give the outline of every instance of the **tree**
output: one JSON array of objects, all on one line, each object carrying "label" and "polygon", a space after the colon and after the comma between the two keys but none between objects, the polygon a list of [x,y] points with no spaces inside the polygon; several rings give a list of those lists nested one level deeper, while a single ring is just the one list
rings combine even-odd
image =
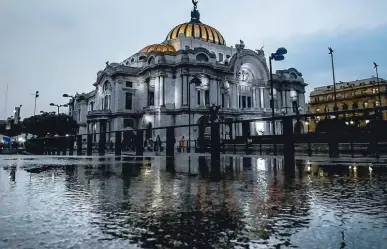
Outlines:
[{"label": "tree", "polygon": [[65,114],[60,114],[58,115],[47,113],[40,115],[32,116],[23,120],[22,124],[23,130],[26,133],[35,135],[39,137],[44,137],[48,134],[55,135],[64,136],[67,134],[75,134],[78,127],[77,123],[72,117]]},{"label": "tree", "polygon": [[7,124],[6,123],[2,124],[0,124],[0,134],[2,134],[9,137],[17,136],[21,134],[22,130],[22,129],[20,124],[14,124],[14,120],[11,120],[10,129],[8,129],[6,128]]}]

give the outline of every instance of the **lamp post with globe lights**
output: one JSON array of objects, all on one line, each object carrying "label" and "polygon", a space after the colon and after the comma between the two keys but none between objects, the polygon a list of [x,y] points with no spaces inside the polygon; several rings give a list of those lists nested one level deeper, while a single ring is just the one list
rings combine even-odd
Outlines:
[{"label": "lamp post with globe lights", "polygon": [[61,95],[65,98],[69,98],[71,99],[69,104],[72,108],[71,111],[71,115],[73,114],[74,110],[74,109],[75,100],[83,100],[86,98],[82,95],[78,96],[74,96],[64,93],[66,94]]},{"label": "lamp post with globe lights", "polygon": [[50,103],[50,106],[54,106],[57,107],[57,113],[59,116],[60,112],[60,107],[68,107],[68,105],[66,104],[60,105],[52,103]]},{"label": "lamp post with globe lights", "polygon": [[333,54],[334,50],[330,47],[328,47],[329,53],[331,57],[331,61],[332,73],[333,81],[334,97],[334,111],[337,111],[338,109],[336,94],[336,87],[335,78],[334,61]]},{"label": "lamp post with globe lights", "polygon": [[[285,59],[284,55],[287,54],[287,49],[283,47],[279,47],[276,52],[271,54],[269,58],[270,79],[271,93],[270,105],[272,110],[272,121],[273,131],[273,135],[276,135],[276,128],[274,116],[275,116],[274,95],[273,72],[272,74],[272,60],[279,61],[281,61]],[[274,140],[274,152],[276,155],[276,143]]]},{"label": "lamp post with globe lights", "polygon": [[[379,79],[378,70],[379,65],[377,63],[373,62],[376,73],[377,82],[378,92],[378,96],[379,106],[382,106],[381,98],[380,83]],[[382,117],[381,112],[380,114],[378,110],[378,115],[381,120]]]}]

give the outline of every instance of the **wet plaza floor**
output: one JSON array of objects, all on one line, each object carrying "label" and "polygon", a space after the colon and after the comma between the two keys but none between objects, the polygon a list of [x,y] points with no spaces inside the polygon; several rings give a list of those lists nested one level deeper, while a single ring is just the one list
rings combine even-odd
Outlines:
[{"label": "wet plaza floor", "polygon": [[306,248],[310,249],[345,248],[373,248],[378,249],[387,248],[387,169],[381,165],[372,165],[365,163],[332,165],[297,160],[295,174],[284,174],[282,159],[247,157],[223,157],[219,169],[209,163],[209,158],[178,155],[174,164],[167,164],[164,157],[142,158],[124,157],[117,160],[113,157],[108,158],[30,157],[21,156],[9,157],[0,157],[0,248],[186,248]]}]

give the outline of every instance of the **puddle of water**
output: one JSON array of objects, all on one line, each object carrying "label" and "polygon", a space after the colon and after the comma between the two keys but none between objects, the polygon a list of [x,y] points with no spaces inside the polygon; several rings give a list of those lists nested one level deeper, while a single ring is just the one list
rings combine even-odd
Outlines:
[{"label": "puddle of water", "polygon": [[354,164],[326,165],[300,160],[296,163],[296,175],[290,176],[283,173],[283,163],[281,159],[269,159],[237,156],[223,158],[219,167],[211,165],[209,158],[181,156],[177,157],[174,165],[167,165],[164,157],[140,158],[126,157],[116,161],[114,157],[108,158],[17,157],[0,159],[0,248],[164,248],[359,248],[382,248],[387,242],[387,173],[384,167],[360,163]]}]

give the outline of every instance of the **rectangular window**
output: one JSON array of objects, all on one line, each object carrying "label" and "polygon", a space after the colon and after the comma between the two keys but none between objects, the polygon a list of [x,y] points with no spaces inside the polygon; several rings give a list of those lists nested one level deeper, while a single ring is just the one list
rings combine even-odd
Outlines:
[{"label": "rectangular window", "polygon": [[109,96],[105,96],[104,101],[104,108],[102,109],[107,110],[109,109]]},{"label": "rectangular window", "polygon": [[154,106],[154,92],[148,92],[148,106]]},{"label": "rectangular window", "polygon": [[125,108],[128,110],[132,110],[132,93],[125,93]]},{"label": "rectangular window", "polygon": [[252,108],[252,104],[251,97],[247,97],[247,106],[248,108]]},{"label": "rectangular window", "polygon": [[132,88],[133,86],[133,82],[129,81],[126,81],[125,87],[126,86],[128,88]]},{"label": "rectangular window", "polygon": [[123,122],[124,120],[123,124],[123,128],[134,128],[134,119],[124,119]]},{"label": "rectangular window", "polygon": [[78,120],[80,123],[81,119],[81,109],[78,109]]},{"label": "rectangular window", "polygon": [[205,105],[209,105],[210,103],[210,97],[209,90],[206,90],[205,93]]},{"label": "rectangular window", "polygon": [[201,100],[200,97],[201,97],[200,94],[201,96],[200,91],[197,91],[197,105],[201,106],[199,105],[201,105],[200,100]]},{"label": "rectangular window", "polygon": [[224,58],[222,53],[219,53],[219,62],[221,62],[225,59]]},{"label": "rectangular window", "polygon": [[242,108],[246,108],[246,96],[242,96]]},{"label": "rectangular window", "polygon": [[222,104],[223,109],[225,106],[225,95],[223,92],[221,102]]},{"label": "rectangular window", "polygon": [[241,108],[241,96],[239,96],[239,103],[238,108]]}]

